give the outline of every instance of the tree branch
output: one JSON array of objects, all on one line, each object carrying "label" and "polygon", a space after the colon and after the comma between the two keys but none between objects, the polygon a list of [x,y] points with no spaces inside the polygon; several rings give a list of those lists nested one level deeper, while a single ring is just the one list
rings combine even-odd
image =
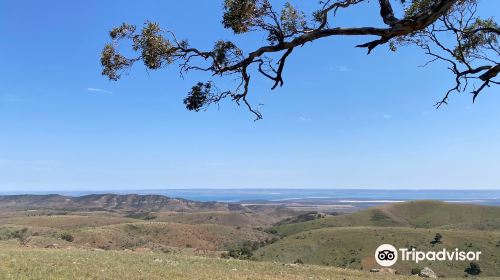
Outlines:
[{"label": "tree branch", "polygon": [[[103,74],[114,80],[120,79],[120,72],[126,70],[137,61],[142,60],[148,69],[159,69],[169,64],[178,63],[182,75],[193,70],[208,72],[217,77],[232,75],[238,76],[239,83],[234,90],[213,93],[212,82],[196,84],[185,101],[189,110],[197,110],[210,104],[220,102],[223,98],[230,97],[237,103],[243,102],[258,120],[262,118],[261,113],[253,108],[247,100],[250,86],[250,73],[254,71],[273,81],[272,90],[284,84],[283,74],[286,62],[294,49],[320,39],[336,36],[376,36],[373,40],[355,47],[366,48],[369,54],[377,47],[390,41],[402,44],[409,43],[419,46],[436,61],[443,61],[450,64],[449,68],[455,77],[455,85],[446,94],[437,107],[447,103],[450,93],[463,91],[469,84],[469,80],[479,80],[483,82],[474,93],[474,100],[483,89],[498,82],[491,80],[498,75],[500,68],[495,56],[499,54],[498,43],[499,27],[491,19],[481,20],[475,17],[475,0],[407,0],[409,7],[401,19],[396,17],[390,0],[378,0],[379,13],[386,27],[363,26],[359,27],[330,27],[329,19],[340,9],[347,9],[366,0],[326,0],[322,2],[320,10],[313,14],[313,21],[308,21],[303,13],[288,3],[281,9],[281,14],[274,9],[268,0],[233,0],[225,1],[223,23],[226,28],[230,28],[238,34],[254,31],[266,32],[268,43],[246,54],[230,41],[217,41],[212,50],[204,51],[192,47],[185,41],[179,41],[172,31],[162,31],[156,23],[147,23],[139,34],[135,26],[123,24],[109,33],[114,42],[105,46],[101,59]],[[136,58],[126,58],[117,52],[118,40],[131,40],[134,51],[141,52]],[[457,41],[457,46],[447,47],[438,37],[439,33],[452,33]],[[436,28],[435,24],[440,22],[443,26]],[[431,44],[438,48],[438,52],[434,51]]]}]

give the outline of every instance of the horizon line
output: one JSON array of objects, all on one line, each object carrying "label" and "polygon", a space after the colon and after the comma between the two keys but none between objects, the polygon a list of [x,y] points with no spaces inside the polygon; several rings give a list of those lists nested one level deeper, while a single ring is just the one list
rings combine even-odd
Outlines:
[{"label": "horizon line", "polygon": [[43,193],[47,194],[70,193],[80,192],[93,193],[111,193],[118,192],[131,194],[135,192],[173,191],[192,190],[229,190],[227,191],[236,190],[240,191],[243,190],[303,190],[326,191],[330,190],[332,191],[339,190],[386,191],[392,191],[396,190],[405,191],[450,191],[454,190],[459,191],[500,191],[500,187],[494,188],[486,188],[482,187],[478,188],[468,188],[452,187],[448,188],[444,187],[434,188],[425,187],[419,188],[408,188],[404,187],[400,188],[380,187],[303,187],[174,187],[170,188],[165,188],[106,188],[100,189],[90,188],[86,189],[82,188],[74,189],[39,189],[41,190],[33,189],[27,189],[5,190],[0,191],[0,194],[7,194],[11,193],[20,194],[30,194]]}]

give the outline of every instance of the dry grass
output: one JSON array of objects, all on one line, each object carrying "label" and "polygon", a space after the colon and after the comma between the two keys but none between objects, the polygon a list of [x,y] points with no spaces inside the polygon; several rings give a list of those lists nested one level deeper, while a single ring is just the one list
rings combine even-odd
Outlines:
[{"label": "dry grass", "polygon": [[[254,252],[254,258],[263,261],[276,261],[286,263],[299,259],[307,264],[328,265],[333,266],[367,270],[380,267],[375,262],[374,253],[376,248],[382,244],[391,244],[399,248],[408,248],[412,246],[423,251],[438,251],[444,248],[451,250],[455,248],[465,251],[482,251],[482,256],[479,262],[482,272],[481,276],[500,276],[500,232],[477,231],[462,231],[419,229],[400,227],[339,227],[307,231],[286,237]],[[464,269],[468,267],[470,262],[464,261],[423,261],[419,263],[398,261],[392,268],[396,269],[404,274],[409,275],[412,268],[422,268],[426,266],[432,269],[436,274],[448,277],[461,277],[465,275]],[[443,235],[442,244],[432,245],[431,243],[437,231]]]},{"label": "dry grass", "polygon": [[222,250],[246,240],[262,240],[270,237],[269,235],[263,232],[246,229],[247,230],[239,230],[234,227],[220,225],[206,224],[195,225],[164,222],[139,222],[133,223],[91,228],[87,228],[74,232],[75,239],[74,243],[81,244],[88,244],[93,247],[112,249],[132,249],[136,247],[145,247],[152,248],[160,246],[183,247],[188,247],[197,248],[203,250]]},{"label": "dry grass", "polygon": [[410,279],[406,277],[369,273],[357,271],[317,266],[295,265],[285,265],[262,262],[243,261],[196,257],[172,254],[141,253],[110,251],[66,250],[0,248],[0,278],[21,280],[26,279],[110,279],[146,279],[150,280],[159,279],[259,279],[285,279],[290,280],[299,279]]},{"label": "dry grass", "polygon": [[5,221],[5,223],[20,225],[40,227],[46,227],[58,229],[73,229],[87,227],[96,227],[110,225],[133,222],[137,220],[127,218],[119,217],[106,217],[108,216],[93,214],[95,215],[82,216],[84,215],[65,215],[59,216],[55,215],[51,216],[42,216],[20,217],[13,218]]},{"label": "dry grass", "polygon": [[[147,248],[158,251],[172,250],[172,248],[189,248],[216,251],[225,250],[245,240],[263,240],[272,238],[272,236],[265,232],[246,227],[232,226],[216,223],[244,219],[244,214],[227,215],[202,214],[198,215],[174,215],[187,218],[187,222],[183,223],[171,222],[161,222],[157,220],[147,221],[116,216],[101,212],[94,213],[82,213],[77,215],[25,216],[20,213],[13,217],[0,222],[0,240],[8,240],[10,232],[26,227],[33,237],[28,246],[41,248],[55,244],[59,247],[100,248],[108,250],[117,250],[143,248]],[[206,218],[212,216],[214,221],[197,224],[192,220],[201,217]],[[74,238],[73,242],[67,242],[61,239],[62,234],[69,234]],[[243,219],[236,216],[241,215]]]},{"label": "dry grass", "polygon": [[260,213],[242,213],[232,212],[213,211],[209,212],[186,213],[184,212],[179,213],[177,212],[171,213],[165,212],[153,213],[157,217],[154,221],[165,222],[171,222],[191,224],[213,224],[251,228],[260,227],[266,227],[280,220],[280,218],[276,218]]}]

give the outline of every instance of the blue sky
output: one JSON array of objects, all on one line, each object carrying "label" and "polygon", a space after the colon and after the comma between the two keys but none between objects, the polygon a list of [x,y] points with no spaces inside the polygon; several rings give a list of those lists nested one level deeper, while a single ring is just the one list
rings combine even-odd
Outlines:
[{"label": "blue sky", "polygon": [[[327,188],[500,188],[500,97],[498,88],[489,89],[473,106],[469,94],[455,95],[447,107],[435,111],[433,105],[452,83],[445,66],[437,64],[420,68],[427,58],[416,48],[404,48],[393,54],[383,45],[367,57],[365,50],[352,47],[370,38],[332,38],[315,42],[295,51],[288,61],[283,88],[270,92],[270,81],[254,78],[251,101],[255,104],[262,103],[263,120],[256,122],[246,109],[227,102],[206,112],[195,113],[184,110],[182,99],[195,81],[210,79],[197,73],[180,80],[177,67],[151,73],[139,65],[118,82],[110,82],[100,75],[99,54],[108,39],[107,31],[125,21],[139,25],[148,20],[159,22],[200,48],[209,49],[217,39],[234,39],[246,52],[264,42],[264,35],[234,36],[220,24],[222,1],[149,1],[50,1],[0,0],[0,85],[0,190],[70,190],[207,187],[304,187]],[[373,3],[339,15],[338,23],[344,26],[381,24]],[[499,19],[500,1],[483,0],[479,10]]]}]

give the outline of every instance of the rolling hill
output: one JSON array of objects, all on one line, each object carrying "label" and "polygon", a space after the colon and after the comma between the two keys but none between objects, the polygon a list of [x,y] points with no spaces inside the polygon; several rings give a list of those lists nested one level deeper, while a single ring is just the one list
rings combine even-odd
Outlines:
[{"label": "rolling hill", "polygon": [[217,202],[200,202],[177,198],[172,198],[161,195],[144,195],[130,194],[126,195],[108,194],[95,194],[78,197],[72,197],[53,194],[55,195],[18,195],[0,196],[0,209],[17,210],[42,210],[46,209],[55,210],[80,211],[97,211],[101,210],[112,211],[243,211],[249,210],[238,204],[232,204]]},{"label": "rolling hill", "polygon": [[282,236],[286,236],[305,231],[329,227],[353,227],[362,226],[385,227],[439,228],[439,227],[451,229],[488,230],[496,230],[500,228],[500,207],[483,206],[475,205],[453,204],[435,201],[414,201],[412,202],[398,203],[371,208],[350,214],[331,216],[321,219],[297,223],[279,225],[271,228],[270,230],[277,233]]},{"label": "rolling hill", "polygon": [[131,223],[93,228],[87,228],[71,232],[74,237],[74,244],[88,245],[108,250],[117,250],[141,248],[149,248],[155,250],[168,249],[169,247],[192,248],[203,250],[220,251],[225,250],[237,244],[246,240],[258,241],[270,238],[268,233],[249,229],[242,230],[231,226],[226,226],[214,224],[204,224],[196,225],[166,222],[137,222]]},{"label": "rolling hill", "polygon": [[[382,244],[389,243],[398,247],[415,248],[425,251],[446,248],[483,252],[483,258],[479,261],[482,271],[481,276],[500,276],[500,208],[494,207],[454,204],[432,201],[420,201],[394,204],[371,208],[350,214],[328,215],[321,213],[292,211],[282,207],[260,206],[243,206],[235,204],[196,202],[172,199],[160,196],[114,195],[93,195],[79,198],[71,198],[60,196],[21,196],[0,198],[0,271],[9,271],[13,276],[19,268],[28,273],[60,275],[61,279],[72,273],[68,268],[67,258],[74,258],[76,263],[85,263],[85,258],[91,256],[114,265],[119,265],[110,257],[123,258],[123,262],[149,262],[147,255],[154,255],[164,263],[185,262],[197,267],[193,269],[200,279],[214,279],[206,276],[205,270],[210,271],[217,275],[230,275],[237,279],[243,276],[229,268],[237,263],[255,279],[303,279],[310,273],[320,279],[371,279],[384,273],[365,273],[371,269],[378,268],[373,255],[375,248]],[[417,265],[412,262],[398,262],[393,268],[407,276],[412,270],[427,266],[444,277],[463,277],[469,262],[423,262]],[[13,233],[26,227],[31,239],[23,249],[17,245]],[[31,263],[46,257],[54,263],[64,265],[63,269],[54,271]],[[170,274],[152,267],[148,279],[156,279]],[[230,256],[257,261],[240,262],[230,259],[218,259],[223,256]],[[98,265],[86,262],[85,273],[95,275],[87,269],[101,269]],[[12,256],[27,257],[26,262],[12,264]],[[231,250],[246,250],[252,248],[244,255],[230,255]],[[442,243],[431,243],[437,232],[443,236]],[[210,263],[217,268],[204,269],[202,263]],[[216,259],[195,258],[195,256],[210,256]],[[114,274],[105,279],[115,279]],[[186,274],[177,274],[182,279]],[[295,278],[289,275],[299,273]],[[264,271],[250,270],[259,268]]]},{"label": "rolling hill", "polygon": [[377,274],[353,270],[311,265],[285,265],[267,262],[258,262],[213,258],[197,257],[175,254],[144,253],[111,251],[67,250],[42,250],[7,248],[0,248],[0,279],[33,280],[43,280],[47,279],[60,280],[73,279],[77,280],[84,279],[109,280],[134,279],[155,280],[165,279],[194,280],[210,279],[217,280],[306,280],[314,279],[321,280],[343,279],[341,280],[368,280],[375,279],[398,280],[415,279],[412,277],[378,273]]},{"label": "rolling hill", "polygon": [[[483,259],[479,262],[485,275],[496,276],[500,275],[500,208],[472,205],[452,204],[434,201],[417,201],[413,202],[400,203],[371,208],[354,213],[334,216],[294,223],[279,223],[265,231],[275,233],[282,237],[279,241],[261,248],[254,252],[253,258],[257,260],[276,261],[287,263],[299,261],[305,263],[369,270],[378,267],[372,254],[380,244],[391,244],[401,248],[414,248],[425,251],[445,248],[452,249],[457,248],[467,251],[483,251]],[[413,268],[431,267],[434,271],[444,276],[462,276],[469,263],[465,262],[440,262],[415,264],[410,262],[399,262],[394,268],[405,274],[409,274]],[[443,244],[431,244],[436,233],[443,235]]]},{"label": "rolling hill", "polygon": [[[400,227],[332,227],[301,232],[288,236],[274,243],[261,248],[254,252],[253,256],[255,260],[266,261],[275,261],[286,263],[301,262],[307,264],[313,264],[367,270],[379,267],[375,261],[374,254],[376,248],[382,244],[391,244],[399,248],[414,248],[425,251],[437,251],[444,248],[452,249],[456,248],[467,251],[481,251],[483,258],[479,262],[483,271],[483,275],[494,276],[500,275],[500,232],[474,231],[458,231],[410,228]],[[470,263],[466,261],[447,261],[445,262],[422,262],[418,264],[411,262],[398,262],[393,268],[404,274],[410,274],[413,268],[429,267],[438,274],[449,277],[457,277],[465,275],[464,270]],[[431,242],[438,231],[443,237],[443,244],[432,244]]]},{"label": "rolling hill", "polygon": [[68,248],[95,248],[107,250],[126,250],[183,251],[191,249],[218,252],[229,249],[245,241],[263,241],[273,239],[273,235],[259,230],[294,214],[294,211],[271,206],[245,207],[240,205],[214,202],[199,202],[153,195],[142,196],[138,195],[114,195],[104,194],[79,197],[68,197],[57,195],[36,196],[32,195],[8,196],[0,197],[0,248],[3,241],[8,241],[16,230],[26,228],[31,236],[28,247],[41,248],[47,247]]}]

